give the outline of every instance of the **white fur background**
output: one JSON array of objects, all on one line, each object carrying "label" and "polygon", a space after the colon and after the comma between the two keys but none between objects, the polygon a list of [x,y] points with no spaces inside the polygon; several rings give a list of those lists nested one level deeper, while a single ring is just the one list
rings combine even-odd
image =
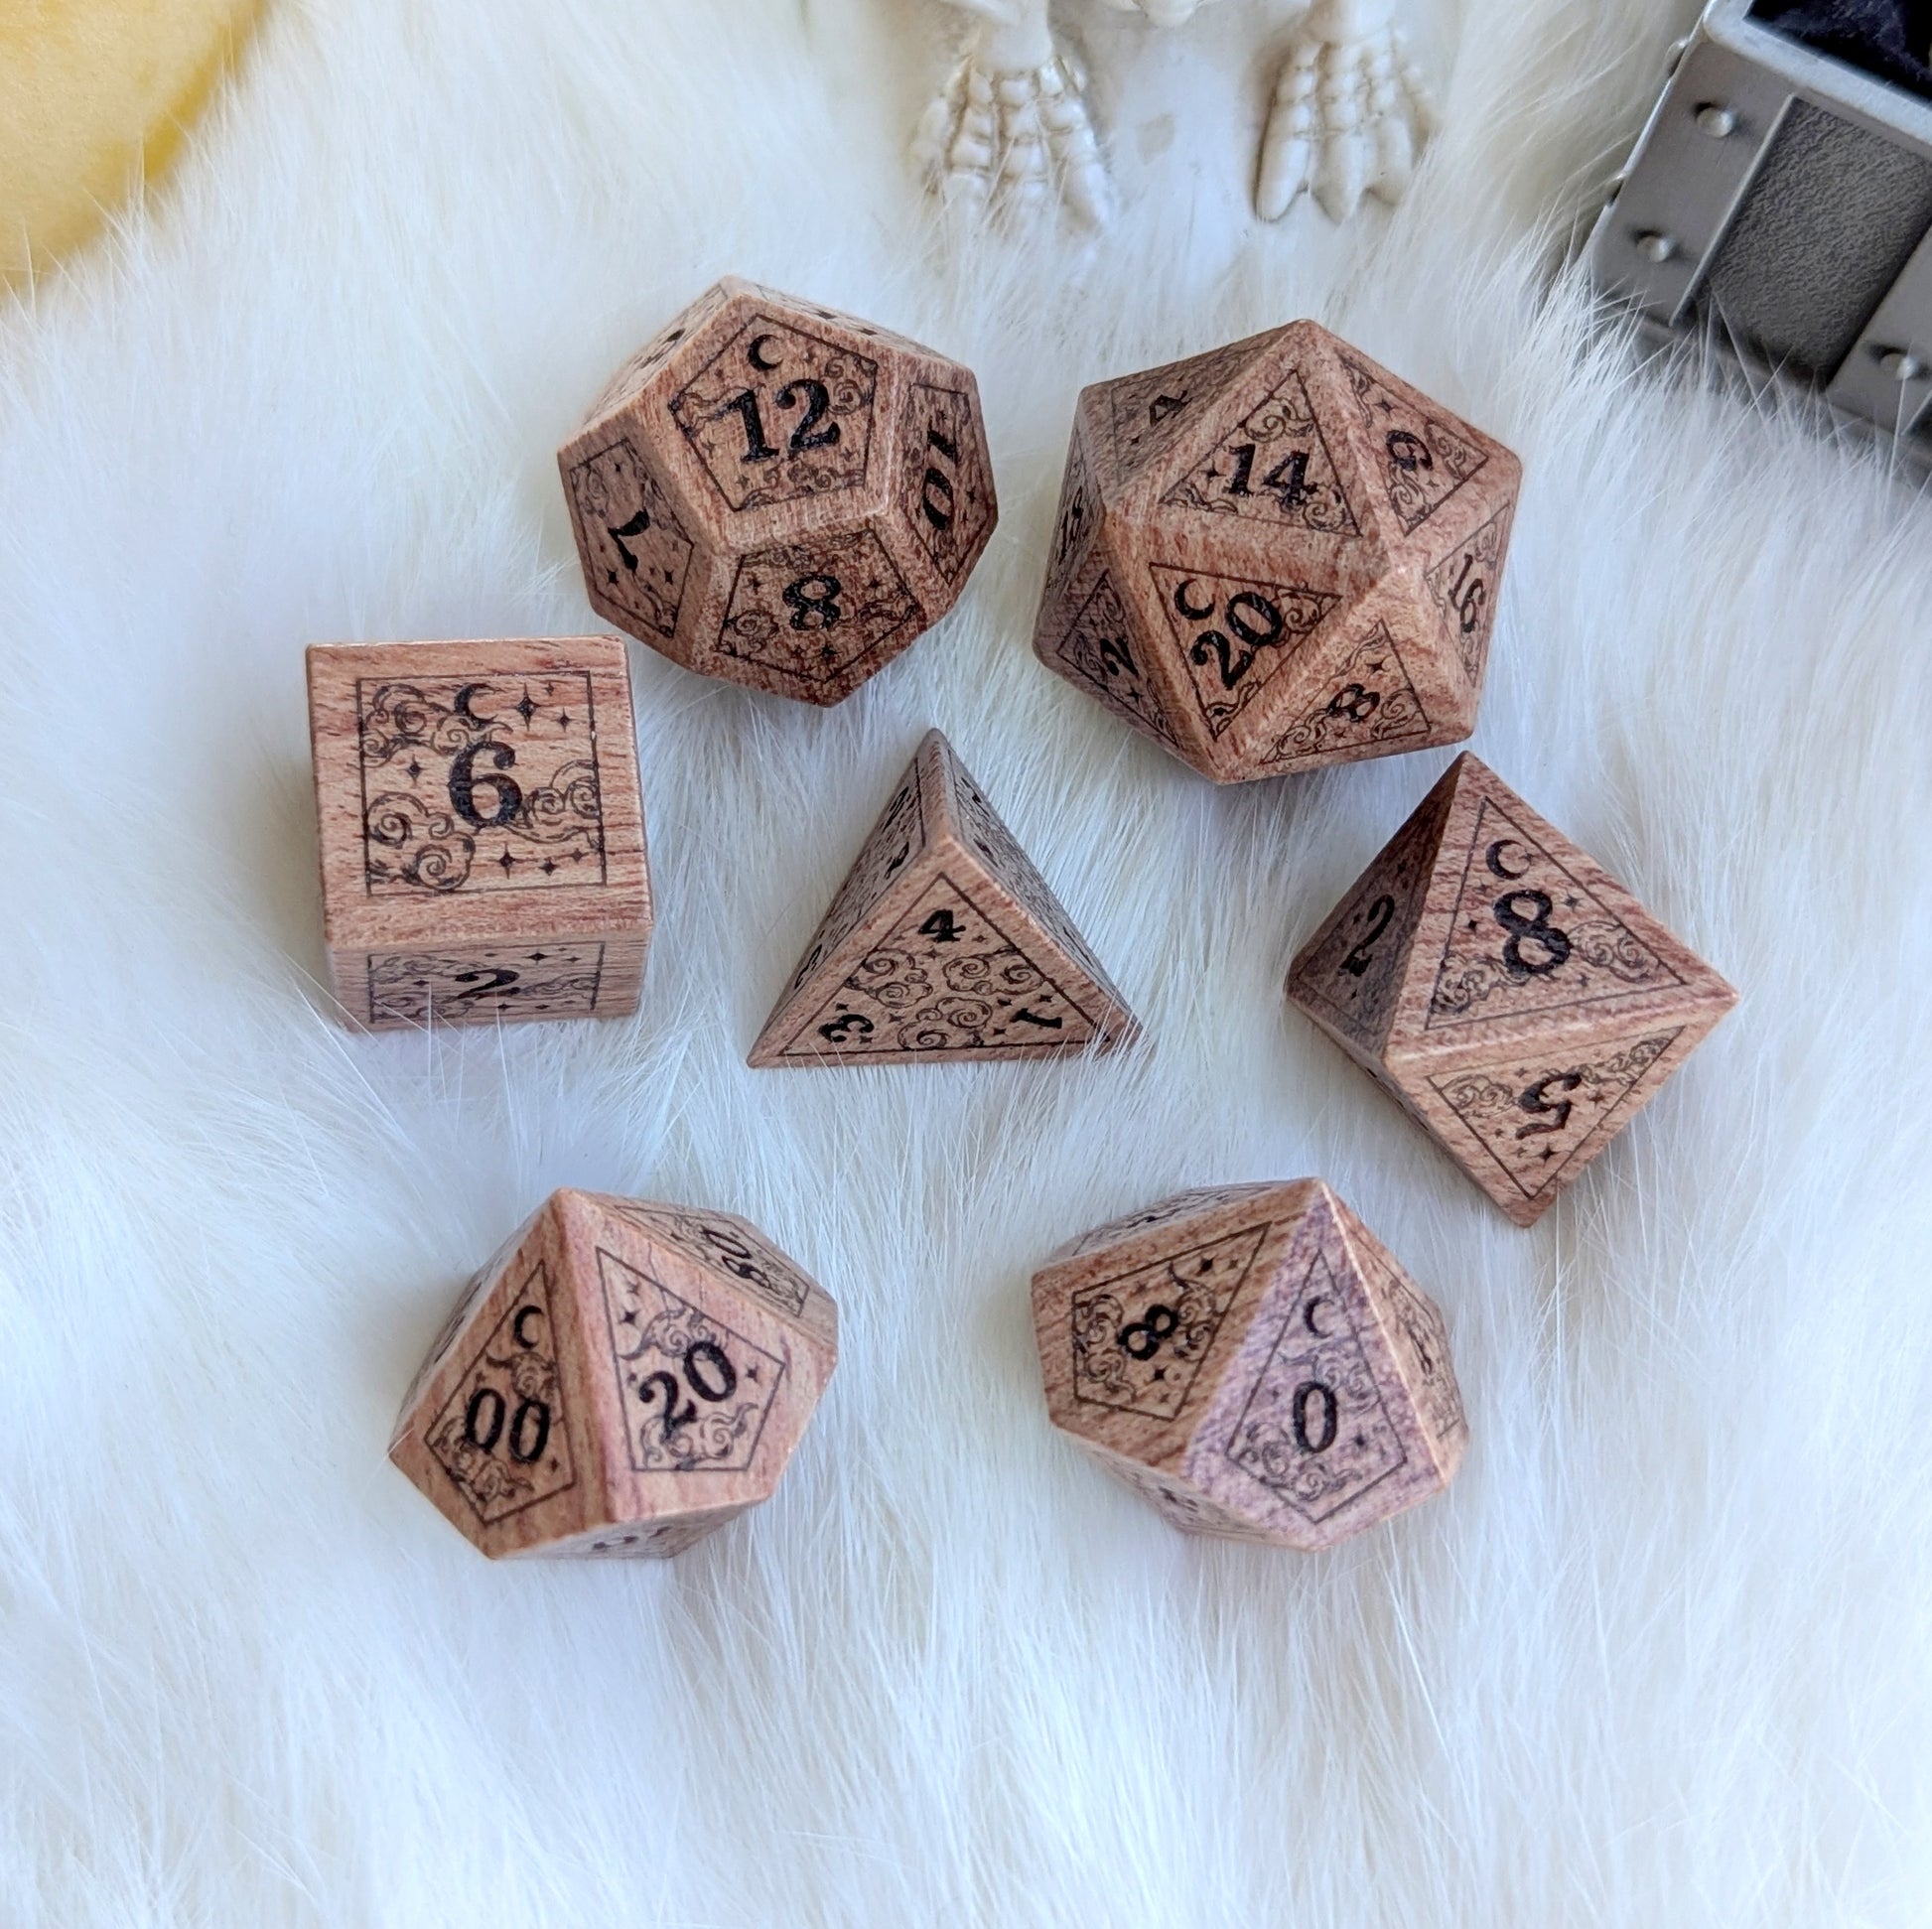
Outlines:
[{"label": "white fur background", "polygon": [[[1641,0],[1466,0],[1418,22],[1449,123],[1406,207],[1335,231],[1311,208],[1263,229],[1246,209],[1270,23],[1242,0],[1170,35],[1109,14],[1085,38],[1127,207],[1084,263],[1048,241],[940,246],[901,156],[941,58],[938,10],[909,0],[277,0],[238,86],[146,216],[0,318],[0,869],[7,912],[0,1105],[0,1922],[34,1924],[1293,1925],[1921,1925],[1932,1918],[1932,1474],[1928,1467],[1932,879],[1932,504],[1795,423],[1633,373],[1562,264],[1693,9]],[[1477,749],[1744,989],[1739,1013],[1557,1211],[1518,1233],[1278,996],[1287,957],[1444,765],[1447,752],[1219,793],[1039,669],[1027,646],[1076,387],[1309,312],[1520,449],[1528,476]],[[356,1040],[323,1015],[300,650],[310,639],[571,631],[589,626],[550,452],[621,355],[726,269],[860,310],[967,358],[985,390],[1005,520],[958,614],[833,714],[753,697],[634,653],[660,920],[639,1022]],[[776,1500],[669,1566],[488,1566],[382,1459],[395,1402],[470,1267],[562,1182],[728,1205],[758,1218],[839,1299],[844,1359]],[[1320,1559],[1182,1540],[1048,1433],[1025,1301],[1031,1265],[1068,1234],[1189,1182],[1310,1173],[1334,1181],[1449,1310],[1475,1445],[1449,1496]],[[1152,1048],[1102,1064],[753,1074],[743,1053],[865,828],[926,724],[946,729],[1150,1025]]]}]

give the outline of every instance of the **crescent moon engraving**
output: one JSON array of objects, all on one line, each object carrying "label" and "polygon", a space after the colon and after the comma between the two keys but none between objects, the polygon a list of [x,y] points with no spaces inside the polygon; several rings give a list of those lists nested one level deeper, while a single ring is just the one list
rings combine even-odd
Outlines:
[{"label": "crescent moon engraving", "polygon": [[493,717],[479,717],[471,707],[474,695],[488,686],[485,681],[464,685],[458,692],[453,704],[454,713],[469,722],[481,726],[494,721]]},{"label": "crescent moon engraving", "polygon": [[1190,587],[1197,591],[1198,585],[1191,578],[1185,580],[1176,587],[1173,597],[1174,608],[1187,619],[1196,620],[1211,617],[1215,607],[1212,599],[1204,606],[1196,608],[1186,599]]},{"label": "crescent moon engraving", "polygon": [[[1513,881],[1527,875],[1533,864],[1533,856],[1517,839],[1505,838],[1492,843],[1485,854],[1486,867],[1496,878],[1506,881]],[[1503,853],[1512,846],[1522,854],[1523,860],[1520,869],[1512,870],[1505,868]]]},{"label": "crescent moon engraving", "polygon": [[541,1309],[535,1305],[520,1307],[512,1321],[512,1336],[517,1345],[525,1349],[534,1349],[537,1342],[525,1336],[524,1324],[527,1319],[542,1317]]},{"label": "crescent moon engraving", "polygon": [[1317,1338],[1329,1336],[1329,1330],[1321,1327],[1316,1323],[1315,1316],[1317,1309],[1327,1303],[1327,1296],[1318,1296],[1309,1302],[1305,1311],[1305,1325],[1310,1333]]},{"label": "crescent moon engraving", "polygon": [[755,368],[762,372],[774,369],[780,365],[781,357],[767,360],[762,357],[760,351],[764,344],[776,339],[769,334],[759,334],[750,344],[747,351],[749,363]]}]

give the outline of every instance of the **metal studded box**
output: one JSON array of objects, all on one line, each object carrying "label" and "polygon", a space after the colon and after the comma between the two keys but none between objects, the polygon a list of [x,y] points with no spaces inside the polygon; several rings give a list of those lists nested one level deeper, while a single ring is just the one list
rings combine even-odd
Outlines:
[{"label": "metal studded box", "polygon": [[1676,60],[1671,78],[1588,244],[1598,284],[1635,302],[1656,335],[1709,337],[1734,352],[1747,367],[1792,378],[1819,390],[1841,418],[1873,426],[1919,463],[1932,457],[1932,100],[1793,39],[1772,24],[1786,0],[1713,0]]}]

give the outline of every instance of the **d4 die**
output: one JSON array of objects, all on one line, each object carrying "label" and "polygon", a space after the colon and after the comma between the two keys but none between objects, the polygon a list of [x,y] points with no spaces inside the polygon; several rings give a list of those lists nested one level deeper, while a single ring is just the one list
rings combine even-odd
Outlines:
[{"label": "d4 die", "polygon": [[941,734],[931,730],[891,797],[754,1046],[749,1062],[757,1067],[1034,1058],[1125,1045],[1139,1035],[1139,1025],[1071,920]]},{"label": "d4 die", "polygon": [[1312,322],[1300,322],[1190,359],[1088,387],[1079,398],[1034,648],[1043,662],[1209,778],[1240,781],[1457,742],[1474,728],[1520,479],[1519,461],[1506,449]]},{"label": "d4 die", "polygon": [[389,1456],[454,1525],[489,1557],[671,1555],[771,1494],[837,1362],[837,1312],[831,1298],[749,1222],[727,1213],[560,1189],[473,1280],[404,1399]]},{"label": "d4 die", "polygon": [[1334,1544],[1443,1490],[1466,1450],[1467,1427],[1440,1310],[1331,1189],[1317,1179],[1187,1191],[1088,1233],[1060,1251],[1033,1279],[1033,1308],[1050,1420],[1182,1530],[1313,1551]]},{"label": "d4 die", "polygon": [[653,917],[624,644],[614,636],[580,638],[319,645],[308,650],[307,666],[327,954],[332,988],[347,1021],[357,1029],[625,1015],[637,1006]]},{"label": "d4 die", "polygon": [[974,375],[958,363],[880,327],[732,277],[717,283],[621,368],[558,457],[590,604],[608,620],[689,669],[819,705],[836,704],[900,653],[953,606],[996,525],[998,503]]},{"label": "d4 die", "polygon": [[1464,753],[1375,859],[1290,967],[1286,996],[1405,1104],[1484,1192],[1520,1225],[1531,1225],[1647,1103],[1736,1001],[1736,992],[1478,759]]}]

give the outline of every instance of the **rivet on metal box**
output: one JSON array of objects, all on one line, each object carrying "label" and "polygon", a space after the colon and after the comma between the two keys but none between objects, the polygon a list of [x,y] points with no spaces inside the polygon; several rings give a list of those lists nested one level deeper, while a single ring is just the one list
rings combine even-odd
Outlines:
[{"label": "rivet on metal box", "polygon": [[1597,283],[1636,302],[1654,338],[1705,335],[1733,350],[1748,368],[1795,378],[1819,389],[1840,417],[1897,437],[1900,451],[1920,463],[1932,461],[1932,67],[1927,0],[1712,0],[1695,31],[1676,48],[1670,80],[1588,244]]}]

